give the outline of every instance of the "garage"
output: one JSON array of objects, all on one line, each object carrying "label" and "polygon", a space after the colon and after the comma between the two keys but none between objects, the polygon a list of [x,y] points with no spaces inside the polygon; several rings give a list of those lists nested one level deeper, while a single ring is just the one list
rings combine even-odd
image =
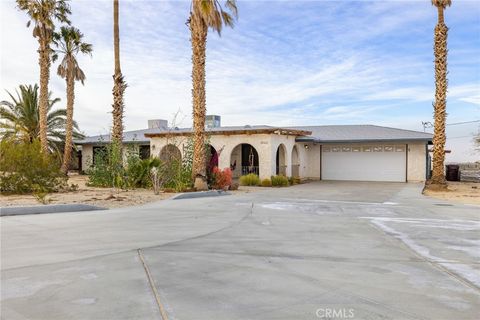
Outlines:
[{"label": "garage", "polygon": [[406,182],[407,154],[407,149],[406,145],[379,144],[366,145],[346,144],[340,145],[323,145],[321,148],[321,180],[328,180],[372,181]]}]

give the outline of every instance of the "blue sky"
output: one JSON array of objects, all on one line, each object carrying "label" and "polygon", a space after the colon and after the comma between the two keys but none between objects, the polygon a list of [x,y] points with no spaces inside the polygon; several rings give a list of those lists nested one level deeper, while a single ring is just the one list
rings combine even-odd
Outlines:
[{"label": "blue sky", "polygon": [[[224,125],[263,124],[275,125],[376,124],[423,131],[420,121],[432,121],[434,88],[433,52],[432,48],[436,11],[428,0],[418,1],[238,1],[239,19],[234,29],[225,29],[220,37],[210,32],[207,47],[207,113],[220,114]],[[138,1],[121,1],[121,53],[122,69],[127,81],[125,123],[128,130],[144,128],[148,119],[161,118],[172,120],[178,110],[177,125],[189,127],[191,110],[191,52],[188,29],[185,25],[189,10],[189,1]],[[109,131],[111,116],[113,59],[112,22],[112,1],[75,0],[72,4],[72,22],[83,31],[86,39],[94,45],[93,57],[79,58],[87,77],[86,86],[77,85],[75,117],[86,134],[97,134]],[[480,120],[480,1],[455,1],[446,12],[446,21],[449,28],[449,64],[448,123]],[[18,84],[38,82],[37,45],[26,26],[26,15],[16,10],[14,0],[1,0],[1,72],[0,85],[1,89],[14,90]],[[453,150],[449,161],[472,160],[480,158],[473,150],[472,134],[478,131],[479,123],[449,126],[447,147]],[[65,83],[51,70],[51,90],[64,101]],[[0,99],[6,99],[6,94],[1,92]]]}]

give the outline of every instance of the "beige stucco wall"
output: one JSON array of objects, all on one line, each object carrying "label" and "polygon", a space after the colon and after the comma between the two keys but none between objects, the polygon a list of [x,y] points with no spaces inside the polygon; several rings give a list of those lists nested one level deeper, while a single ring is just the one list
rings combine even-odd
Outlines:
[{"label": "beige stucco wall", "polygon": [[426,175],[426,143],[408,143],[408,163],[407,167],[408,169],[407,174],[407,178],[408,182],[418,182],[425,181]]},{"label": "beige stucco wall", "polygon": [[93,161],[93,146],[91,145],[82,145],[82,170],[85,171],[92,165]]},{"label": "beige stucco wall", "polygon": [[[241,155],[237,146],[243,143],[251,144],[257,151],[259,158],[259,169],[261,179],[268,178],[276,173],[276,153],[279,146],[283,144],[285,153],[284,162],[287,177],[292,175],[292,165],[299,164],[299,174],[302,179],[311,179],[316,180],[321,179],[320,175],[321,157],[321,145],[312,143],[301,143],[295,142],[295,136],[291,136],[274,134],[255,134],[247,135],[212,135],[210,138],[210,143],[217,151],[221,151],[219,158],[219,167],[224,168],[229,167],[236,159],[237,165],[234,175],[237,177],[241,175]],[[426,171],[426,153],[425,143],[412,142],[414,143],[408,143],[408,149],[407,180],[411,182],[425,181]],[[150,148],[152,156],[159,156],[161,150],[168,144],[172,144],[178,147],[183,157],[188,138],[184,136],[168,137],[157,137],[151,138]],[[91,165],[93,156],[93,149],[92,145],[82,145],[82,167],[84,171]],[[293,147],[296,147],[298,158],[297,164],[292,162]],[[360,145],[371,145],[369,143]]]},{"label": "beige stucco wall", "polygon": [[[268,178],[276,173],[276,152],[278,147],[282,144],[284,145],[286,172],[287,177],[291,175],[291,158],[293,146],[296,144],[294,136],[290,136],[274,134],[244,134],[240,135],[214,135],[210,136],[210,143],[217,151],[221,151],[219,158],[219,168],[227,168],[237,160],[237,166],[233,176],[239,176],[241,172],[241,160],[239,150],[235,149],[238,145],[246,143],[251,145],[256,149],[259,159],[259,170],[261,179]],[[172,144],[178,147],[183,154],[183,149],[187,142],[187,137],[153,137],[151,140],[151,154],[155,156],[159,155],[162,148],[168,144]],[[300,162],[302,162],[302,154],[300,148],[298,147]]]},{"label": "beige stucco wall", "polygon": [[[85,144],[87,145],[82,145],[82,171],[86,171],[93,163],[93,145],[89,144]],[[122,153],[124,161],[127,159],[128,152],[133,151],[139,152],[138,151],[138,145],[126,144],[124,144],[124,149],[123,147]]]}]

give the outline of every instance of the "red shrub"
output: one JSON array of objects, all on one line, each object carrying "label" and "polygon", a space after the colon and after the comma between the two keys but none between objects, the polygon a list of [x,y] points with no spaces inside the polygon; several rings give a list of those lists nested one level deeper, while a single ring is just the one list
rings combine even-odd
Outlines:
[{"label": "red shrub", "polygon": [[218,167],[214,167],[212,171],[214,180],[212,185],[214,189],[221,189],[226,190],[232,183],[232,173],[230,168],[225,168],[221,171]]}]

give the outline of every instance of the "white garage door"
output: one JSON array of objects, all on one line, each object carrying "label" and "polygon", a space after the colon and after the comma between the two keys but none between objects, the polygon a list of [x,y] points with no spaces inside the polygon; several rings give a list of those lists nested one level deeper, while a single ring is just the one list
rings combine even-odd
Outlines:
[{"label": "white garage door", "polygon": [[365,181],[384,181],[405,182],[406,178],[406,145],[382,145],[369,145],[365,146],[351,145],[322,146],[322,162],[321,167],[323,180],[342,180]]}]

